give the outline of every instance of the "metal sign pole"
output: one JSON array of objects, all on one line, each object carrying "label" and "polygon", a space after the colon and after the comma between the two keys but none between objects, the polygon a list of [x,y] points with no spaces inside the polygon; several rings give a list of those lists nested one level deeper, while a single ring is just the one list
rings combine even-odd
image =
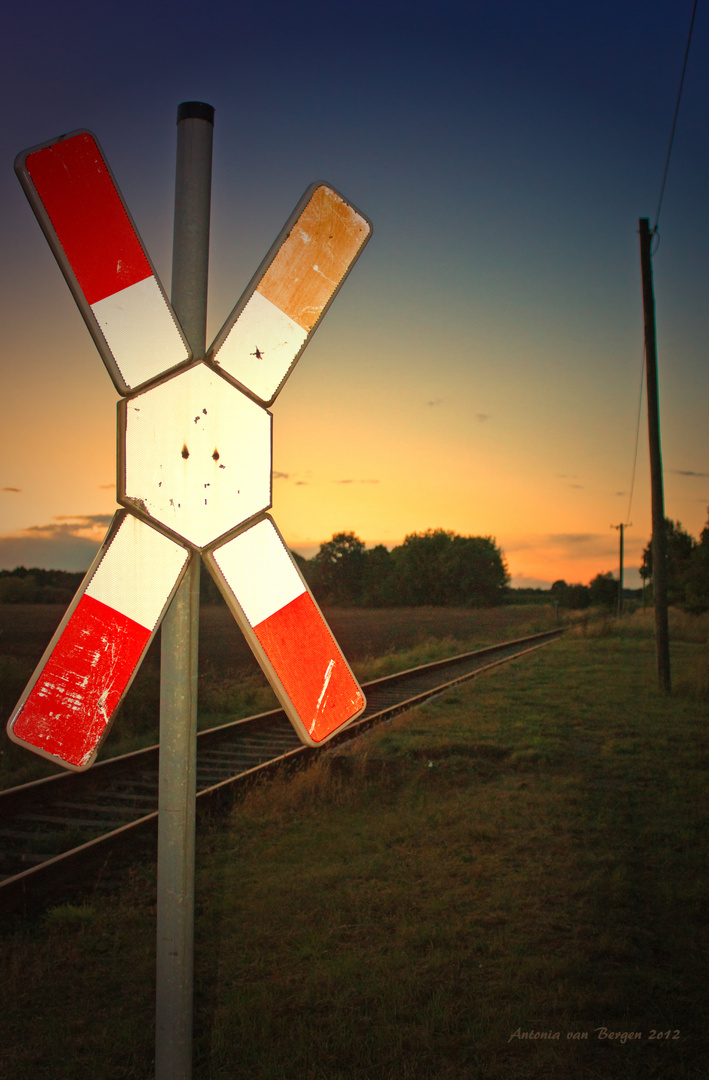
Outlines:
[{"label": "metal sign pole", "polygon": [[[193,552],[188,570],[163,621],[161,653],[157,923],[155,1080],[190,1080],[192,1073],[194,889],[196,756],[200,556]],[[196,359],[206,352],[206,320],[212,149],[214,108],[198,101],[179,105],[171,301]]]}]

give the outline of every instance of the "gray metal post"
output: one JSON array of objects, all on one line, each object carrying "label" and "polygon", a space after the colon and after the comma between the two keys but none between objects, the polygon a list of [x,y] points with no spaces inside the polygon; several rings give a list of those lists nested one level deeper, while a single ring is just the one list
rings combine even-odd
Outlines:
[{"label": "gray metal post", "polygon": [[[200,557],[193,554],[186,574],[163,621],[161,652],[157,920],[155,1080],[190,1080],[192,1073],[193,962],[196,752]],[[179,105],[171,301],[196,358],[205,354],[212,146],[214,108],[198,101]]]}]

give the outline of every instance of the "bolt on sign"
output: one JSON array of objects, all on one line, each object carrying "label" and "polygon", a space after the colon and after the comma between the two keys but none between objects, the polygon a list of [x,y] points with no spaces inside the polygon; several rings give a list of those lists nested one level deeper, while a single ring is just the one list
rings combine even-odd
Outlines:
[{"label": "bolt on sign", "polygon": [[372,232],[371,222],[328,183],[309,187],[205,356],[194,357],[95,137],[82,129],[20,153],[15,164],[17,174],[121,398],[118,407],[118,510],[103,544],[8,723],[10,739],[74,771],[90,767],[191,560],[202,556],[303,743],[319,746],[363,712],[365,698],[272,518],[266,513],[272,502],[272,414],[268,411]]}]

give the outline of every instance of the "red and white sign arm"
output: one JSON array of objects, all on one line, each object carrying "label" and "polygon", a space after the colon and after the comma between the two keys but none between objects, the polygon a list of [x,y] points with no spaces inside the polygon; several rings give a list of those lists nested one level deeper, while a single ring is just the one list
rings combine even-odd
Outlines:
[{"label": "red and white sign arm", "polygon": [[123,395],[192,358],[191,352],[95,137],[89,131],[77,131],[21,153],[15,161],[16,172],[118,391]]},{"label": "red and white sign arm", "polygon": [[267,515],[254,525],[222,545],[204,554],[204,559],[302,742],[311,746],[321,745],[364,711],[365,697],[272,519]]},{"label": "red and white sign arm", "polygon": [[95,560],[7,725],[10,739],[67,768],[78,771],[88,768],[93,762],[115,714],[147,650],[191,557],[185,548],[124,511],[119,511]]},{"label": "red and white sign arm", "polygon": [[309,187],[212,345],[207,355],[229,378],[265,405],[272,404],[320,321],[372,233],[372,223],[329,184],[317,183]]}]

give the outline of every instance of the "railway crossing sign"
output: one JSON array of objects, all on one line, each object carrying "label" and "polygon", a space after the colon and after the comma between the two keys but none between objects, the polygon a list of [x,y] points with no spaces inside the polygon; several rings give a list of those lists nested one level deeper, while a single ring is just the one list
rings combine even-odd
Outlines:
[{"label": "railway crossing sign", "polygon": [[82,129],[20,153],[14,167],[121,399],[118,406],[118,510],[101,548],[7,725],[12,740],[72,770],[90,767],[191,560],[202,556],[302,741],[319,746],[364,711],[364,696],[270,515],[272,414],[268,411],[372,232],[370,221],[327,183],[310,185],[204,358],[194,357],[95,137]]}]

